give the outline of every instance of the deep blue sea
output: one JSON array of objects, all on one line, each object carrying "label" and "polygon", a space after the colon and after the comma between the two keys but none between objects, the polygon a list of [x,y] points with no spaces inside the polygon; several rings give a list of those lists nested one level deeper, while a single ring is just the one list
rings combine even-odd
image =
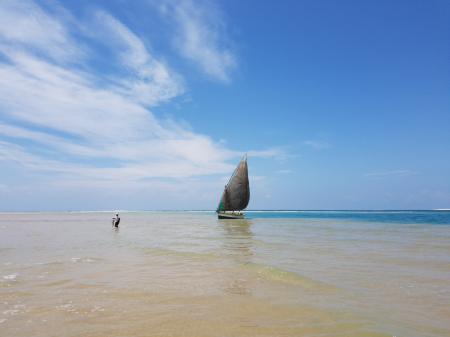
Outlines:
[{"label": "deep blue sea", "polygon": [[450,225],[450,210],[390,210],[384,211],[378,210],[366,210],[362,211],[346,210],[330,210],[324,211],[318,210],[266,211],[262,210],[260,211],[246,211],[247,218],[253,219],[262,218],[287,218],[320,219],[334,219],[354,221],[367,222],[391,223],[412,224]]}]

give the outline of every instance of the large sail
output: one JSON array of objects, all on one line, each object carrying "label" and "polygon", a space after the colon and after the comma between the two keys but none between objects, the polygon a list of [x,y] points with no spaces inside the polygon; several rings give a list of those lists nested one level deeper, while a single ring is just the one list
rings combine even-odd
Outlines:
[{"label": "large sail", "polygon": [[225,188],[223,193],[218,207],[216,212],[231,211],[240,211],[246,208],[249,202],[250,196],[250,192],[248,176],[248,171],[247,160],[246,155],[240,162],[234,172]]}]

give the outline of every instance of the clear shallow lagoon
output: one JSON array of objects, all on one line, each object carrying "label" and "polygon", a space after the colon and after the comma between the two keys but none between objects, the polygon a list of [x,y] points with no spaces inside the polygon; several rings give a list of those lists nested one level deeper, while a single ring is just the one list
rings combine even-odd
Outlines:
[{"label": "clear shallow lagoon", "polygon": [[0,213],[0,336],[328,336],[450,336],[450,211],[370,211],[364,212],[342,211],[263,212],[248,212],[249,220],[217,220],[213,212],[123,212],[120,230],[111,229],[112,213],[98,212],[54,213]]}]

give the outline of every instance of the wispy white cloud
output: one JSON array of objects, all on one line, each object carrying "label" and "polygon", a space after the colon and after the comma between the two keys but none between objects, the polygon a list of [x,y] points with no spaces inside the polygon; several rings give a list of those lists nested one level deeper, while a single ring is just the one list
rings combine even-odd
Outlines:
[{"label": "wispy white cloud", "polygon": [[277,173],[282,174],[288,174],[293,173],[293,171],[289,169],[280,169],[282,170],[278,170]]},{"label": "wispy white cloud", "polygon": [[38,53],[52,58],[56,62],[71,60],[75,60],[83,54],[82,47],[74,44],[72,39],[68,34],[66,27],[60,22],[47,13],[32,1],[22,0],[24,1],[4,0],[0,4],[0,44],[2,49],[25,49],[29,52]]},{"label": "wispy white cloud", "polygon": [[[144,201],[149,197],[160,200],[162,206],[176,199],[196,206],[195,200],[214,200],[222,182],[208,175],[224,175],[228,178],[242,152],[230,149],[224,141],[216,141],[210,137],[196,132],[184,122],[160,118],[151,112],[154,107],[181,96],[186,90],[184,79],[135,32],[109,13],[99,10],[92,13],[93,17],[77,18],[59,5],[50,11],[31,1],[6,1],[0,1],[0,158],[1,188],[21,201],[27,195],[31,204],[45,192],[49,207],[67,195],[68,201],[62,204],[72,207],[71,196],[76,195],[97,200],[105,195],[114,196],[123,206],[127,195],[140,195]],[[208,37],[206,47],[216,54],[205,72],[219,79],[226,80],[232,67],[221,59],[223,50],[216,38]],[[288,157],[284,149],[276,147],[257,151],[247,151],[250,157],[282,159]],[[196,25],[206,23],[204,13],[196,17]],[[182,10],[189,12],[192,3],[186,2]],[[17,172],[14,179],[3,172]],[[145,201],[132,207],[147,207]],[[89,209],[92,204],[86,200]]]},{"label": "wispy white cloud", "polygon": [[417,171],[409,170],[380,170],[382,171],[377,171],[371,172],[364,174],[364,176],[369,177],[378,177],[397,176],[404,176],[415,175],[419,173]]},{"label": "wispy white cloud", "polygon": [[327,142],[319,140],[307,140],[303,142],[303,144],[312,148],[316,150],[321,150],[331,148],[331,144],[330,144]]},{"label": "wispy white cloud", "polygon": [[[152,56],[141,39],[119,21],[105,12],[98,12],[96,24],[97,33],[85,39],[99,39],[109,48],[111,55],[120,55],[120,66],[130,69],[125,75],[105,77],[89,69],[89,58],[97,52],[71,36],[64,22],[46,12],[33,2],[0,2],[0,19],[1,35],[0,52],[7,61],[0,63],[0,116],[4,120],[0,125],[0,135],[3,139],[0,149],[0,160],[19,163],[30,170],[57,172],[66,178],[82,180],[137,180],[152,177],[182,177],[229,172],[234,167],[226,162],[238,154],[206,136],[194,132],[175,121],[163,121],[156,118],[148,108],[182,94],[184,89],[180,76],[175,73],[163,62]],[[60,58],[78,57],[78,50],[83,50],[85,59],[77,59],[77,64],[59,62]],[[5,28],[10,22],[10,16],[14,18],[16,28],[20,33],[15,33]],[[24,145],[23,140],[32,142],[33,146]]]},{"label": "wispy white cloud", "polygon": [[287,152],[283,147],[272,147],[267,149],[261,150],[251,150],[247,152],[247,153],[249,157],[266,158],[271,158],[279,160],[284,160],[290,156]]},{"label": "wispy white cloud", "polygon": [[184,87],[182,78],[171,69],[162,60],[158,60],[151,55],[141,39],[122,23],[104,11],[98,11],[95,16],[96,27],[98,27],[94,34],[101,42],[106,44],[111,48],[117,51],[121,63],[126,69],[129,75],[128,78],[121,78],[117,83],[124,94],[136,99],[143,104],[150,106],[166,101],[183,93]]},{"label": "wispy white cloud", "polygon": [[201,1],[183,0],[166,0],[160,8],[163,14],[176,24],[174,44],[179,52],[186,58],[196,63],[205,73],[218,80],[225,82],[230,81],[230,72],[235,68],[237,63],[235,54],[233,53],[228,45],[226,34],[226,26],[219,9],[210,2],[205,0]]}]

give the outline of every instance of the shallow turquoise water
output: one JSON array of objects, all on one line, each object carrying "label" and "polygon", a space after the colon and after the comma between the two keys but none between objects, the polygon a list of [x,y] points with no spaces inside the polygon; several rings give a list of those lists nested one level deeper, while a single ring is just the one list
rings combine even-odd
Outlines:
[{"label": "shallow turquoise water", "polygon": [[59,336],[63,330],[66,336],[146,336],[150,333],[159,336],[372,336],[438,337],[450,335],[450,211],[320,211],[272,212],[248,211],[246,220],[218,220],[215,212],[121,212],[121,227],[117,230],[111,228],[112,212],[0,213],[0,331],[7,336]]},{"label": "shallow turquoise water", "polygon": [[345,210],[327,211],[322,211],[309,210],[305,211],[247,211],[248,218],[288,218],[311,219],[341,219],[364,222],[368,221],[372,222],[410,224],[435,224],[450,225],[450,211],[416,210],[403,210],[381,211],[349,211]]}]

